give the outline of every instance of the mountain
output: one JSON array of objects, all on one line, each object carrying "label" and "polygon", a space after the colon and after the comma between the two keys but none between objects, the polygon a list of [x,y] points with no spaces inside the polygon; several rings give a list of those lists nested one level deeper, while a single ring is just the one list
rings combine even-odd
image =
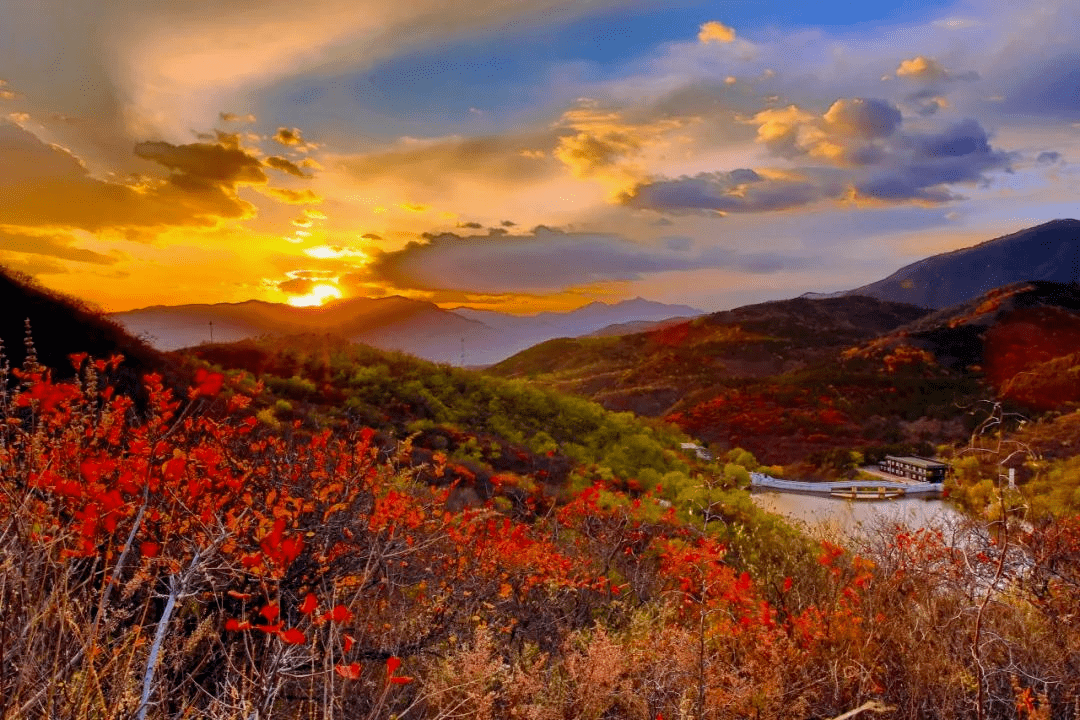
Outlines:
[{"label": "mountain", "polygon": [[150,371],[164,372],[168,379],[172,367],[164,356],[145,343],[127,333],[120,325],[81,301],[43,288],[30,278],[0,267],[0,307],[6,308],[0,315],[0,334],[7,362],[17,368],[23,365],[26,354],[26,325],[28,321],[38,363],[53,369],[54,377],[71,376],[74,371],[69,360],[69,355],[84,352],[98,359],[107,359],[114,355],[122,355],[126,358],[112,381],[124,392],[138,394],[141,387],[141,376]]},{"label": "mountain", "polygon": [[663,320],[677,315],[698,315],[699,311],[680,305],[669,305],[637,299],[611,305],[596,302],[568,313],[547,312],[527,317],[465,308],[445,310],[431,303],[399,297],[375,299],[355,298],[336,301],[317,308],[301,308],[259,301],[205,305],[156,306],[114,314],[113,318],[132,333],[144,337],[160,350],[173,350],[212,341],[231,342],[263,336],[284,336],[305,333],[329,334],[382,349],[403,351],[431,361],[458,364],[483,365],[494,363],[523,349],[553,337],[582,335],[616,323]]},{"label": "mountain", "polygon": [[843,293],[849,295],[863,295],[896,302],[904,302],[931,308],[944,308],[962,303],[998,287],[1012,283],[1032,280],[1064,283],[1080,281],[1080,220],[1060,219],[990,240],[971,247],[933,256],[904,267],[887,278]]},{"label": "mountain", "polygon": [[467,349],[467,362],[476,365],[490,365],[532,346],[554,338],[584,336],[612,326],[630,323],[666,321],[675,317],[695,317],[702,314],[700,310],[684,305],[672,305],[637,298],[613,304],[594,302],[566,313],[546,312],[524,316],[467,308],[456,308],[451,312],[482,323],[496,331],[497,333],[485,339],[486,345],[477,344]]},{"label": "mountain", "polygon": [[305,308],[254,300],[241,303],[199,304],[172,306],[156,306],[113,314],[113,318],[133,333],[144,337],[161,350],[173,350],[210,341],[229,342],[263,336],[284,336],[302,333],[330,333],[351,341],[364,343],[387,350],[400,350],[444,362],[454,362],[460,354],[460,339],[486,334],[489,330],[479,323],[441,309],[430,303],[395,296],[375,299],[353,298],[332,302],[320,307]]},{"label": "mountain", "polygon": [[693,317],[679,316],[661,320],[647,320],[618,323],[606,326],[586,335],[588,337],[608,337],[640,333],[663,329],[687,322]]},{"label": "mountain", "polygon": [[488,372],[502,376],[528,378],[594,399],[611,410],[629,410],[646,415],[663,415],[720,383],[739,378],[761,378],[789,372],[835,357],[842,349],[925,316],[926,310],[913,306],[854,296],[821,300],[796,299],[763,303],[712,314],[647,332],[621,336],[550,340],[494,365]]},{"label": "mountain", "polygon": [[940,310],[845,353],[845,358],[873,357],[906,349],[929,354],[935,363],[952,370],[980,373],[999,395],[1036,410],[1059,409],[1080,400],[1080,285],[1035,281],[1006,285],[954,306]]}]

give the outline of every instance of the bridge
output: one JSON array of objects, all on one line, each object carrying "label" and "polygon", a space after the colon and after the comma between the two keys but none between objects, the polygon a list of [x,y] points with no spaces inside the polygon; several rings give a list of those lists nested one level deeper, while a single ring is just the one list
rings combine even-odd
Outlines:
[{"label": "bridge", "polygon": [[751,472],[751,488],[792,493],[803,493],[844,497],[866,498],[942,494],[942,483],[892,481],[886,480],[865,480],[814,482],[782,480],[762,473]]}]

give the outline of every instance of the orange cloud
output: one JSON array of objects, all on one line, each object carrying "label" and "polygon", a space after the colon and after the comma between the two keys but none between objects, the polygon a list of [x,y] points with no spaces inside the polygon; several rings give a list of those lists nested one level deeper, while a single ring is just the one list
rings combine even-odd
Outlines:
[{"label": "orange cloud", "polygon": [[272,156],[266,159],[265,164],[270,167],[297,177],[304,178],[310,178],[311,176],[303,171],[299,166],[283,157],[277,156]]},{"label": "orange cloud", "polygon": [[700,26],[698,37],[699,43],[706,44],[713,42],[725,44],[735,41],[736,33],[734,29],[717,21],[708,21]]},{"label": "orange cloud", "polygon": [[30,230],[22,228],[0,228],[0,256],[5,256],[11,253],[26,255],[44,256],[48,258],[100,265],[113,265],[121,259],[116,255],[107,255],[76,246],[77,239],[65,232],[46,229],[40,230]]},{"label": "orange cloud", "polygon": [[237,185],[265,183],[266,179],[258,160],[240,151],[218,145],[204,144],[177,146],[166,143],[146,143],[136,147],[138,155],[172,170],[167,180],[144,177],[122,182],[103,180],[92,176],[82,161],[71,152],[57,145],[47,145],[31,133],[15,125],[0,125],[0,156],[5,157],[5,172],[0,180],[0,224],[33,228],[40,226],[83,229],[94,232],[107,228],[214,225],[222,218],[242,218],[254,215],[254,207],[237,196]]},{"label": "orange cloud", "polygon": [[947,71],[937,60],[923,56],[913,58],[902,61],[896,71],[896,76],[919,80],[933,81],[945,79],[948,75]]},{"label": "orange cloud", "polygon": [[296,190],[285,188],[261,187],[256,189],[261,193],[267,196],[285,203],[294,205],[315,204],[322,203],[324,198],[310,189]]},{"label": "orange cloud", "polygon": [[279,127],[272,139],[282,145],[291,147],[300,146],[305,144],[301,131],[297,128],[293,128]]}]

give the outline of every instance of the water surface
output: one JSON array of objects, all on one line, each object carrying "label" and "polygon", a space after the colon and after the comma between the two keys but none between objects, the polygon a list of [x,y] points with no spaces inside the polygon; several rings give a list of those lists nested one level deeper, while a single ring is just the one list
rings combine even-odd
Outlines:
[{"label": "water surface", "polygon": [[752,500],[761,508],[805,525],[814,536],[854,538],[890,525],[901,524],[912,530],[923,528],[950,530],[963,519],[963,515],[940,498],[899,498],[891,500],[855,501],[816,495],[756,491],[751,493]]}]

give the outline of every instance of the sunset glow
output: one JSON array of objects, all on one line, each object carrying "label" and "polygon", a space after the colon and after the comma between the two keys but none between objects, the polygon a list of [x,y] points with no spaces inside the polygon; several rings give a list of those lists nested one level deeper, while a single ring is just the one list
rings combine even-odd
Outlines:
[{"label": "sunset glow", "polygon": [[639,296],[708,309],[859,286],[922,257],[916,248],[952,249],[1075,212],[1080,150],[1076,0],[1044,0],[1024,6],[988,0],[886,0],[854,6],[833,3],[575,2],[564,0],[472,3],[319,0],[305,5],[269,0],[255,13],[241,0],[222,0],[207,14],[166,3],[43,0],[39,7],[16,3],[5,12],[0,64],[0,264],[113,311],[169,302],[233,302],[256,299],[313,305],[334,294],[311,286],[334,276],[345,295],[419,297],[443,305],[538,311]]},{"label": "sunset glow", "polygon": [[287,302],[291,305],[297,307],[311,307],[320,306],[332,300],[342,298],[342,293],[338,288],[332,285],[326,284],[318,284],[308,294],[290,297]]}]

